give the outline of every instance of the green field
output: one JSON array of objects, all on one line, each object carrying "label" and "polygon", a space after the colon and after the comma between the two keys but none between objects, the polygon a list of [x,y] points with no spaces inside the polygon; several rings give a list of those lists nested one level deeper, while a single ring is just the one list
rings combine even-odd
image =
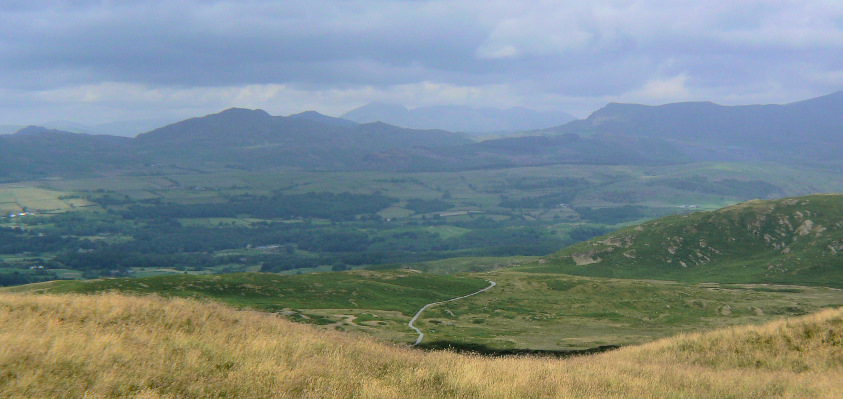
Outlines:
[{"label": "green field", "polygon": [[70,193],[39,188],[27,185],[15,184],[5,184],[0,186],[0,215],[4,216],[13,213],[18,213],[26,211],[35,212],[42,212],[46,211],[51,212],[73,210],[71,209],[93,206],[94,204],[80,197],[69,195]]}]

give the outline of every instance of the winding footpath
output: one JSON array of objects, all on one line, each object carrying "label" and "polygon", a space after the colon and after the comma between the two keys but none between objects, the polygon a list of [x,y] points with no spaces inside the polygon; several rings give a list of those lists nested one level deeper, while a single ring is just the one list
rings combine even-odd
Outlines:
[{"label": "winding footpath", "polygon": [[417,332],[419,336],[415,343],[411,345],[412,347],[416,346],[420,344],[424,336],[421,330],[414,326],[414,323],[424,310],[431,306],[437,305],[462,299],[475,295],[479,294],[488,290],[495,286],[497,284],[493,281],[488,281],[490,285],[480,290],[470,294],[446,300],[427,304],[420,309],[413,317],[408,324],[409,327]]}]

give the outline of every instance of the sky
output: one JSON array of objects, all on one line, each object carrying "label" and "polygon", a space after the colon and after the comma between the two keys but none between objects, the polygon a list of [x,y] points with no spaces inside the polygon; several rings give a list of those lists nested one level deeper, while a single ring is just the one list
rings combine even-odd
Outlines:
[{"label": "sky", "polygon": [[334,116],[376,100],[411,107],[454,104],[505,108],[519,106],[542,110],[561,110],[582,118],[610,102],[657,104],[685,101],[711,101],[726,105],[791,102],[843,90],[843,1],[656,0],[652,1],[434,1],[346,0],[222,1],[182,0],[56,1],[0,0],[0,124],[26,125],[63,119],[91,125],[127,120],[180,119],[212,113],[231,107],[259,108],[278,116],[312,110]]}]

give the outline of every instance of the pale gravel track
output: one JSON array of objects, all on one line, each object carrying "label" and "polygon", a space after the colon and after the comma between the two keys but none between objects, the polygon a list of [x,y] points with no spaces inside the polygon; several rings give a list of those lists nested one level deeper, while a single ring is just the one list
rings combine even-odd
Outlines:
[{"label": "pale gravel track", "polygon": [[458,297],[442,301],[427,304],[420,309],[413,317],[408,324],[409,327],[417,332],[419,336],[415,343],[412,345],[413,347],[419,345],[423,339],[424,335],[421,330],[414,326],[413,324],[424,310],[426,310],[428,307],[453,301],[465,298],[482,293],[490,289],[497,284],[493,281],[487,281],[491,284],[489,286],[482,289],[473,293]]}]

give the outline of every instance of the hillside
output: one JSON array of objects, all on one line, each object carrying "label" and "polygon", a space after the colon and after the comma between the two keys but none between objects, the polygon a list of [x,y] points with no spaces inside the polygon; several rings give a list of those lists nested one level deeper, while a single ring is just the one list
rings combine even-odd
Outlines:
[{"label": "hillside", "polygon": [[420,131],[395,127],[381,123],[363,124],[344,123],[339,119],[326,117],[315,113],[299,114],[287,117],[269,115],[266,111],[232,108],[219,113],[191,119],[169,125],[137,136],[133,143],[135,151],[163,163],[189,161],[195,164],[207,166],[225,166],[250,169],[268,169],[282,167],[295,167],[313,169],[354,169],[364,155],[385,150],[467,145],[471,141],[454,133],[442,131]]},{"label": "hillside", "polygon": [[0,294],[0,389],[3,397],[257,397],[602,397],[699,397],[839,397],[843,391],[843,310],[827,310],[816,315],[772,323],[759,327],[743,327],[703,334],[677,337],[594,356],[563,359],[519,357],[493,359],[442,352],[422,352],[341,333],[319,331],[264,313],[234,310],[220,305],[184,299],[169,300],[155,297],[130,297],[113,294],[92,296]]},{"label": "hillside", "polygon": [[19,176],[41,177],[58,173],[69,175],[119,168],[134,167],[142,165],[136,157],[123,151],[131,139],[123,137],[74,133],[29,125],[13,134],[0,136],[0,178]]},{"label": "hillside", "polygon": [[417,337],[407,324],[415,313],[426,304],[462,296],[488,286],[490,280],[496,282],[494,288],[483,294],[429,308],[415,323],[426,334],[421,346],[430,348],[455,347],[482,353],[543,353],[556,355],[598,350],[602,347],[637,345],[684,332],[707,331],[727,326],[765,323],[777,317],[802,315],[843,304],[843,292],[823,287],[697,284],[583,277],[544,273],[522,273],[503,269],[491,272],[453,275],[431,275],[412,270],[383,271],[356,271],[282,276],[262,273],[240,273],[217,275],[177,275],[130,278],[114,278],[80,281],[57,281],[3,288],[2,292],[50,294],[80,293],[92,295],[114,292],[135,295],[154,295],[215,300],[232,306],[276,313],[296,322],[320,325],[326,329],[366,334],[384,342],[413,343]]},{"label": "hillside", "polygon": [[410,316],[426,303],[452,298],[485,287],[488,283],[483,279],[425,274],[415,271],[396,270],[381,272],[357,271],[341,273],[314,273],[286,276],[264,273],[238,273],[219,275],[176,275],[139,278],[105,279],[82,281],[59,281],[30,288],[26,286],[18,288],[26,291],[33,289],[39,292],[58,293],[99,293],[113,291],[136,294],[152,294],[214,299],[235,306],[246,307],[264,311],[275,312],[285,308],[356,308],[398,311]]},{"label": "hillside", "polygon": [[843,194],[809,196],[767,201],[750,201],[715,211],[667,217],[625,229],[569,247],[532,266],[524,267],[527,271],[563,273],[590,276],[676,280],[689,282],[774,283],[843,287],[843,232]]}]

